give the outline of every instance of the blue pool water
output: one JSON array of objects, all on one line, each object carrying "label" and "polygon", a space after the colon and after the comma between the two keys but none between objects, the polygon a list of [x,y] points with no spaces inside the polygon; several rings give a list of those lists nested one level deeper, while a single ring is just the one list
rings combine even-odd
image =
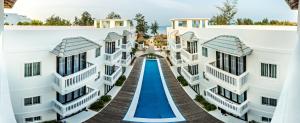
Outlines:
[{"label": "blue pool water", "polygon": [[172,110],[170,106],[164,90],[159,70],[157,61],[155,60],[146,60],[142,85],[139,98],[137,107],[135,112],[134,117],[145,118],[174,118],[176,117]]}]

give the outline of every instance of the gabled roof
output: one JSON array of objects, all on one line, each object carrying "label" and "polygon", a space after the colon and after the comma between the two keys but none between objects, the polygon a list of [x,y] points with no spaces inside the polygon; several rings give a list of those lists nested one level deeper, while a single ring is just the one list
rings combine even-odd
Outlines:
[{"label": "gabled roof", "polygon": [[299,8],[298,7],[299,0],[284,0],[287,2],[291,9],[295,10]]},{"label": "gabled roof", "polygon": [[112,32],[108,33],[108,34],[104,41],[110,42],[115,41],[123,38],[122,37],[121,35],[120,35],[115,32]]},{"label": "gabled roof", "polygon": [[124,30],[123,32],[123,36],[128,36],[133,34],[127,30]]},{"label": "gabled roof", "polygon": [[100,45],[94,42],[83,37],[72,37],[68,38],[64,38],[61,43],[60,43],[50,52],[60,57],[66,57],[82,53],[87,51],[93,49],[100,47]]},{"label": "gabled roof", "polygon": [[16,1],[17,0],[4,0],[4,8],[12,8]]},{"label": "gabled roof", "polygon": [[252,49],[244,44],[238,37],[226,35],[221,35],[203,43],[202,45],[205,47],[214,49],[221,52],[232,55],[237,56],[239,57],[248,55],[252,53]]},{"label": "gabled roof", "polygon": [[196,33],[190,31],[185,33],[181,35],[180,36],[181,40],[184,41],[192,42],[193,41],[198,41],[199,40],[195,34]]}]

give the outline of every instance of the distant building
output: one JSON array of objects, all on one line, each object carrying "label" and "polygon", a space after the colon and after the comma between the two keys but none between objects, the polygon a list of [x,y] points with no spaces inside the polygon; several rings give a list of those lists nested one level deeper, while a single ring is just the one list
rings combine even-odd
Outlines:
[{"label": "distant building", "polygon": [[5,13],[4,22],[5,25],[16,25],[20,22],[31,22],[31,19],[26,16],[17,14],[15,13]]},{"label": "distant building", "polygon": [[94,22],[94,26],[97,28],[108,28],[123,27],[129,27],[133,26],[132,21],[127,19],[96,19]]}]

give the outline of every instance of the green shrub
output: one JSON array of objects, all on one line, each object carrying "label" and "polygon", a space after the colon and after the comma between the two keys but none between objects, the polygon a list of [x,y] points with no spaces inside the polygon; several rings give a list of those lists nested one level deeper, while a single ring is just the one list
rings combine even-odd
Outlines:
[{"label": "green shrub", "polygon": [[204,99],[203,96],[199,95],[197,95],[195,99],[196,101],[203,105],[206,110],[208,111],[212,111],[217,109],[217,107],[213,104],[211,104]]},{"label": "green shrub", "polygon": [[102,100],[98,99],[97,101],[92,104],[91,103],[90,109],[96,111],[98,111],[104,107],[105,102]]},{"label": "green shrub", "polygon": [[181,84],[183,86],[188,86],[188,82],[185,80],[183,76],[178,76],[177,79]]},{"label": "green shrub", "polygon": [[104,102],[105,102],[105,103],[110,101],[111,100],[111,96],[109,95],[103,95],[103,97],[102,95],[100,99]]},{"label": "green shrub", "polygon": [[124,82],[126,80],[126,76],[124,75],[122,75],[117,81],[115,84],[117,86],[121,86]]}]

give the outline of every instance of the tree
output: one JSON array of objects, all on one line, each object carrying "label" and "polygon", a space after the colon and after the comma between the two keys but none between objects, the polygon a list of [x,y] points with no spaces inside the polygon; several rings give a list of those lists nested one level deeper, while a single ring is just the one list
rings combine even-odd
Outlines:
[{"label": "tree", "polygon": [[86,11],[82,13],[80,18],[79,18],[76,16],[73,23],[75,25],[86,26],[90,26],[94,24],[94,20],[92,18],[90,13]]},{"label": "tree", "polygon": [[106,18],[107,19],[121,19],[121,16],[118,14],[114,12],[112,12],[108,14]]},{"label": "tree", "polygon": [[136,28],[136,33],[143,34],[144,36],[147,32],[149,28],[149,25],[148,27],[146,20],[145,22],[145,17],[140,13],[136,14],[136,15],[134,19],[136,22],[137,23]]},{"label": "tree", "polygon": [[248,18],[238,18],[236,22],[237,25],[253,25],[254,23],[252,19]]},{"label": "tree", "polygon": [[215,7],[220,11],[220,14],[217,15],[212,17],[210,21],[211,24],[216,25],[229,25],[234,23],[233,21],[235,14],[236,16],[237,10],[236,6],[237,0],[226,0],[223,4],[223,6],[219,6]]},{"label": "tree", "polygon": [[70,26],[71,25],[70,21],[69,21],[58,16],[53,15],[51,16],[50,17],[46,19],[46,21],[45,25],[54,26]]},{"label": "tree", "polygon": [[159,27],[158,23],[155,21],[156,22],[152,23],[150,29],[151,27],[151,32],[154,36],[155,35],[159,33],[157,32]]},{"label": "tree", "polygon": [[39,20],[32,20],[30,25],[37,25],[35,26],[39,25],[43,25],[43,22]]}]

